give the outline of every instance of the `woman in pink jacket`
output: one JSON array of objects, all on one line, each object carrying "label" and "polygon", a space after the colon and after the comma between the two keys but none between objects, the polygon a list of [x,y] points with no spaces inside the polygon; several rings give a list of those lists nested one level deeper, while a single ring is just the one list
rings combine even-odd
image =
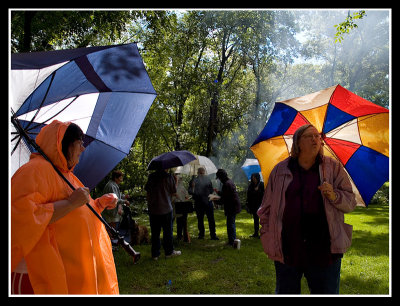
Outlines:
[{"label": "woman in pink jacket", "polygon": [[270,175],[261,206],[258,211],[261,227],[261,239],[264,250],[270,259],[275,260],[276,280],[276,286],[275,293],[280,294],[300,294],[300,286],[302,275],[306,277],[311,294],[339,294],[341,259],[351,243],[352,226],[344,223],[344,214],[353,211],[356,205],[355,198],[350,181],[341,164],[334,159],[323,155],[322,141],[317,129],[311,125],[304,125],[297,130],[294,135],[291,156],[276,165]]}]

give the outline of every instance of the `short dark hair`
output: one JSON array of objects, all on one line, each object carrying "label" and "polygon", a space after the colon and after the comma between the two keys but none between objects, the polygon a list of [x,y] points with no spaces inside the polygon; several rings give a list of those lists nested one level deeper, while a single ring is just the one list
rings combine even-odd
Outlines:
[{"label": "short dark hair", "polygon": [[71,143],[75,142],[77,140],[83,140],[84,133],[83,132],[79,126],[73,123],[70,123],[64,135],[62,142],[62,151],[64,155],[64,156],[68,161],[68,149]]},{"label": "short dark hair", "polygon": [[254,176],[257,180],[257,182],[260,182],[261,178],[260,174],[258,173],[252,173],[251,176],[251,180]]},{"label": "short dark hair", "polygon": [[216,174],[216,178],[222,181],[227,180],[228,178],[227,172],[223,169],[218,169]]},{"label": "short dark hair", "polygon": [[122,171],[118,170],[114,170],[112,173],[112,180],[116,180],[115,179],[120,177],[124,175],[123,174]]}]

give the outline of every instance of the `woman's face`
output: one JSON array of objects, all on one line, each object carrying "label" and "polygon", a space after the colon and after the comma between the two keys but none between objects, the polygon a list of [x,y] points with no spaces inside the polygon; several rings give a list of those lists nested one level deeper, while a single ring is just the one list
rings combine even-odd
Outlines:
[{"label": "woman's face", "polygon": [[321,136],[316,128],[312,126],[310,126],[310,127],[306,129],[302,135],[299,140],[300,155],[302,155],[316,157],[320,150],[322,141],[321,140]]},{"label": "woman's face", "polygon": [[85,149],[85,148],[83,145],[83,141],[81,140],[77,140],[70,144],[70,145],[68,149],[68,156],[67,160],[68,168],[70,169],[77,164],[78,164],[80,156]]}]

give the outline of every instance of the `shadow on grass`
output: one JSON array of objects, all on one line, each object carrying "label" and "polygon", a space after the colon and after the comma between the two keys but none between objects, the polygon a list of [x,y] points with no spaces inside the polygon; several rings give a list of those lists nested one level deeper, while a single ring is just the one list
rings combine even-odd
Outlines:
[{"label": "shadow on grass", "polygon": [[346,292],[345,294],[355,295],[359,295],[370,294],[373,292],[373,294],[388,294],[389,290],[388,283],[387,285],[377,278],[364,278],[360,276],[352,276],[354,275],[346,276],[341,275],[340,284],[340,293]]},{"label": "shadow on grass", "polygon": [[389,237],[387,233],[372,234],[370,231],[353,230],[353,235],[351,249],[353,254],[363,255],[370,256],[375,256],[388,255],[389,251]]},{"label": "shadow on grass", "polygon": [[383,216],[388,217],[389,215],[389,205],[387,204],[371,204],[367,207],[358,207],[350,214],[355,215],[364,215],[376,217],[377,216]]},{"label": "shadow on grass", "polygon": [[[388,205],[371,205],[367,208],[360,207],[351,212],[351,216],[360,216],[359,224],[353,225],[353,232],[351,249],[352,253],[361,255],[374,256],[389,255],[389,236],[386,231],[380,232],[375,229],[384,227],[389,224],[389,209]],[[359,229],[356,227],[361,227],[362,225],[364,229]]]}]

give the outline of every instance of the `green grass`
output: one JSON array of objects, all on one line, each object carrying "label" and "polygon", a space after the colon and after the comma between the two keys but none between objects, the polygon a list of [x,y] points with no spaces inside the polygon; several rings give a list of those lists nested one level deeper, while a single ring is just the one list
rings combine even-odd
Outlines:
[{"label": "green grass", "polygon": [[[273,262],[264,253],[259,239],[249,238],[252,233],[253,221],[250,215],[243,210],[236,218],[237,236],[241,241],[241,249],[237,250],[225,245],[227,241],[225,217],[222,210],[215,210],[216,228],[220,241],[214,241],[209,239],[207,218],[205,217],[206,236],[205,240],[197,240],[197,222],[195,214],[190,214],[188,218],[189,230],[192,240],[190,244],[174,241],[175,249],[182,251],[182,255],[174,258],[165,259],[163,251],[158,261],[152,261],[150,249],[151,245],[134,246],[135,250],[141,252],[141,259],[137,264],[133,264],[131,259],[121,248],[114,253],[119,283],[120,294],[139,295],[195,295],[199,294],[210,295],[274,295],[275,283],[275,271]],[[357,207],[355,211],[345,216],[346,223],[353,225],[353,239],[352,246],[342,259],[340,294],[345,295],[389,295],[389,205],[371,205],[367,208]],[[150,231],[148,215],[141,215],[137,218],[139,223],[148,226]],[[302,284],[302,294],[309,294],[306,281],[303,277]]]}]

